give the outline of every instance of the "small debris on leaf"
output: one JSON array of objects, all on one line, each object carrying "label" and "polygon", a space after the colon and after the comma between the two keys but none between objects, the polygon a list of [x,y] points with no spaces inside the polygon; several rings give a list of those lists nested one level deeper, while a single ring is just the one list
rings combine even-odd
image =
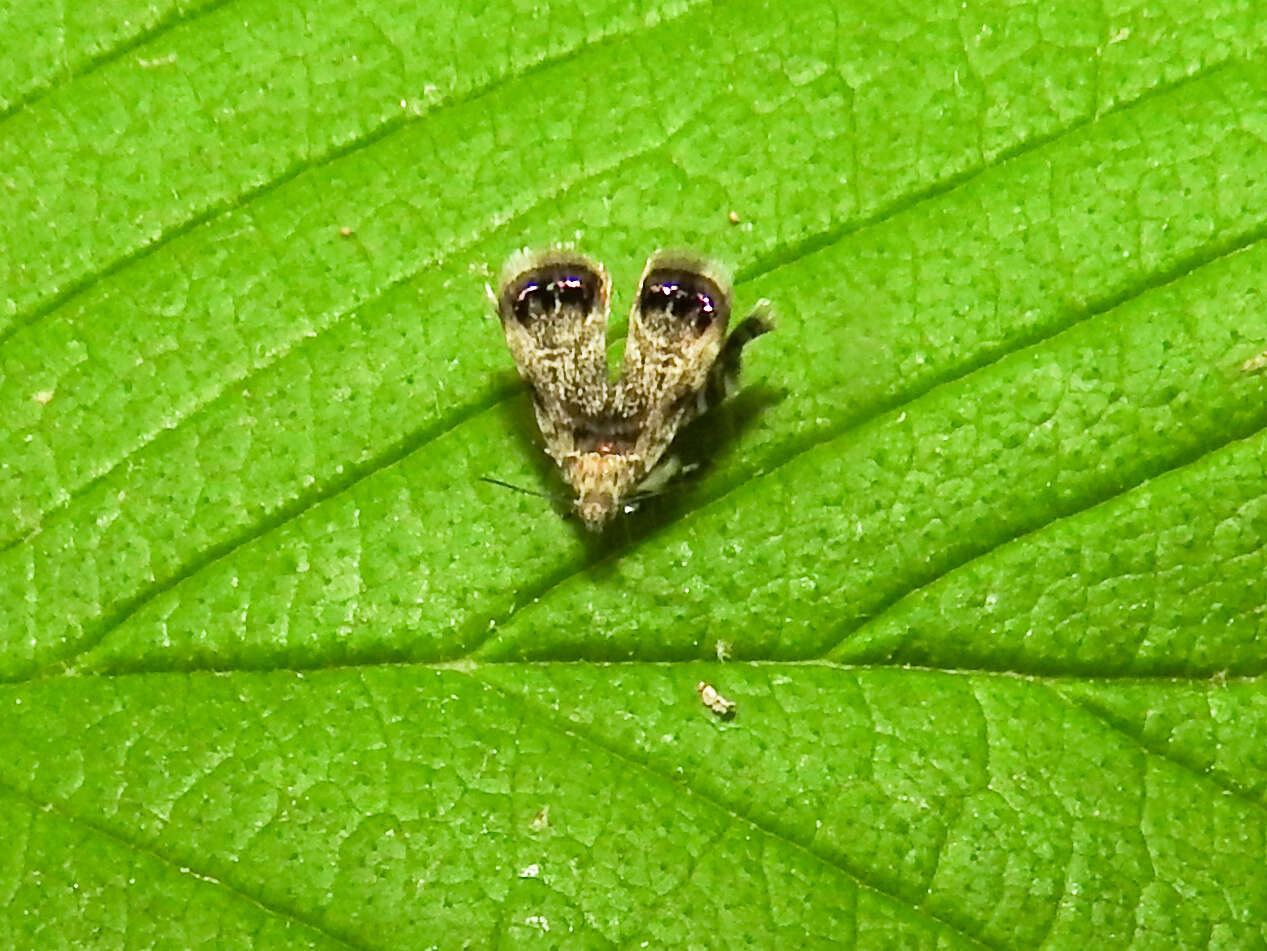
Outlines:
[{"label": "small debris on leaf", "polygon": [[736,703],[720,694],[711,684],[702,681],[697,684],[696,690],[703,704],[717,716],[722,719],[730,719],[734,717],[737,709]]}]

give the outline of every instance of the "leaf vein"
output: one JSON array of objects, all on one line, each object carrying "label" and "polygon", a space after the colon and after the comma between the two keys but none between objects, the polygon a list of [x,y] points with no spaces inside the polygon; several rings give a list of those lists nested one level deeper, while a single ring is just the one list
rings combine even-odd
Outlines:
[{"label": "leaf vein", "polygon": [[[275,191],[309,171],[364,150],[406,126],[429,119],[439,113],[459,108],[491,95],[501,88],[575,59],[594,46],[650,28],[643,23],[633,28],[603,34],[553,56],[545,57],[517,71],[505,74],[442,102],[422,115],[395,115],[347,141],[313,157],[296,160],[271,178],[232,195],[228,195],[210,203],[200,212],[163,230],[156,238],[126,254],[76,279],[27,313],[16,315],[11,325],[0,333],[0,346],[22,329],[37,323],[75,297],[127,267],[152,255],[174,240],[231,211],[238,210]],[[683,8],[659,23],[672,22],[695,8],[687,3]]]},{"label": "leaf vein", "polygon": [[1259,419],[1259,429],[1214,440],[1195,447],[1182,458],[1165,460],[1130,483],[1096,497],[1086,499],[1080,504],[1067,510],[1056,512],[1040,523],[1024,527],[920,581],[905,590],[895,594],[872,615],[860,624],[845,629],[819,657],[825,660],[848,640],[881,621],[894,607],[905,599],[932,587],[951,574],[1023,538],[1036,536],[1058,522],[1074,517],[1124,497],[1149,482],[1161,476],[1200,464],[1205,459],[1235,442],[1248,439],[1267,431],[1267,418]]},{"label": "leaf vein", "polygon": [[72,826],[83,828],[125,849],[146,856],[178,874],[221,888],[236,898],[261,910],[271,916],[294,924],[319,935],[347,951],[372,951],[371,948],[357,944],[332,932],[318,923],[307,918],[296,910],[284,908],[268,902],[223,879],[207,873],[195,871],[185,859],[173,860],[150,845],[128,839],[120,833],[104,827],[84,816],[68,812],[62,804],[51,801],[43,801],[8,783],[0,781],[0,789],[27,805],[35,813],[44,812],[53,814]]},{"label": "leaf vein", "polygon": [[122,38],[115,46],[100,51],[66,72],[41,85],[37,84],[19,96],[7,106],[0,109],[0,132],[8,120],[17,113],[36,104],[54,94],[64,87],[123,57],[129,53],[157,39],[174,29],[206,17],[236,0],[212,0],[203,7],[192,10],[176,10],[159,19],[149,28],[131,36]]},{"label": "leaf vein", "polygon": [[1051,131],[1020,142],[971,167],[895,198],[867,215],[845,221],[833,228],[827,228],[755,258],[751,264],[736,274],[737,284],[776,270],[839,243],[858,231],[882,224],[908,210],[949,193],[1008,163],[1025,157],[1117,112],[1139,107],[1154,99],[1206,79],[1241,63],[1241,60],[1227,60],[1170,82],[1160,83],[1131,100],[1124,100],[1101,113],[1085,116]]},{"label": "leaf vein", "polygon": [[1166,761],[1199,782],[1207,782],[1240,801],[1265,820],[1263,825],[1267,828],[1267,805],[1249,795],[1242,789],[1222,780],[1213,772],[1201,772],[1191,765],[1163,751],[1149,747],[1138,737],[1114,722],[1101,711],[1070,698],[1059,689],[1060,681],[1042,681],[1034,680],[1070,708],[1088,714],[1112,732],[1126,739],[1147,757],[1151,756]]},{"label": "leaf vein", "polygon": [[951,934],[985,951],[1006,951],[969,934],[929,909],[914,905],[872,883],[837,859],[796,840],[784,832],[758,819],[740,812],[733,806],[680,780],[648,763],[637,760],[627,752],[584,730],[576,723],[562,724],[549,708],[535,703],[493,681],[484,679],[469,671],[461,671],[465,675],[495,690],[513,704],[533,715],[532,722],[543,725],[566,740],[581,742],[606,753],[639,772],[660,780],[701,804],[761,833],[765,839],[777,841],[840,873],[854,883],[855,887],[868,891],[900,906],[909,908]]}]

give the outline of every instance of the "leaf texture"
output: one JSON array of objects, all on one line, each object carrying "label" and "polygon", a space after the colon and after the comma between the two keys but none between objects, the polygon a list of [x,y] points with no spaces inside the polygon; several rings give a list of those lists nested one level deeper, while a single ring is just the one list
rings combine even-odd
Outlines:
[{"label": "leaf texture", "polygon": [[[737,3],[490,5],[205,3],[9,6],[0,16],[0,154],[0,822],[0,945],[17,948],[618,948],[1267,949],[1267,653],[1267,376],[1240,367],[1267,348],[1267,13],[1256,3],[1138,5]],[[657,246],[693,246],[734,266],[738,307],[773,300],[780,329],[751,347],[743,392],[681,441],[700,469],[596,541],[542,499],[480,482],[481,475],[557,492],[483,289],[509,252],[570,242],[608,263],[623,310],[642,261]],[[697,700],[701,679],[738,702],[735,720],[719,722]]]}]

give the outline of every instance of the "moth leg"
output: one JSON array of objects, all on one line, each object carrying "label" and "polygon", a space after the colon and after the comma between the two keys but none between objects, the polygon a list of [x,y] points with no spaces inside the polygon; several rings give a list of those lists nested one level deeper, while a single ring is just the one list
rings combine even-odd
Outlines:
[{"label": "moth leg", "polygon": [[625,499],[623,505],[626,513],[634,511],[640,503],[650,497],[661,494],[667,484],[680,475],[692,472],[699,468],[699,463],[683,464],[679,456],[674,454],[664,456],[637,485],[635,493]]},{"label": "moth leg", "polygon": [[639,495],[656,493],[660,491],[675,477],[687,469],[683,465],[679,456],[675,455],[665,455],[660,461],[646,476],[638,486],[637,490]]},{"label": "moth leg", "polygon": [[741,368],[743,348],[754,339],[773,330],[774,326],[768,303],[762,301],[751,315],[746,318],[730,333],[709,373],[708,379],[701,393],[700,413],[729,397],[737,390]]}]

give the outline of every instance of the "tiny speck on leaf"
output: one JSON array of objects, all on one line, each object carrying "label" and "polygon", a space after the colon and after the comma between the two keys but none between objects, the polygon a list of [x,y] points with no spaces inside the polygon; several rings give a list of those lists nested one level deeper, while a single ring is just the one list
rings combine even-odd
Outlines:
[{"label": "tiny speck on leaf", "polygon": [[722,719],[730,719],[734,717],[737,707],[736,703],[720,694],[711,684],[702,681],[697,684],[696,689],[703,704],[717,716]]}]

